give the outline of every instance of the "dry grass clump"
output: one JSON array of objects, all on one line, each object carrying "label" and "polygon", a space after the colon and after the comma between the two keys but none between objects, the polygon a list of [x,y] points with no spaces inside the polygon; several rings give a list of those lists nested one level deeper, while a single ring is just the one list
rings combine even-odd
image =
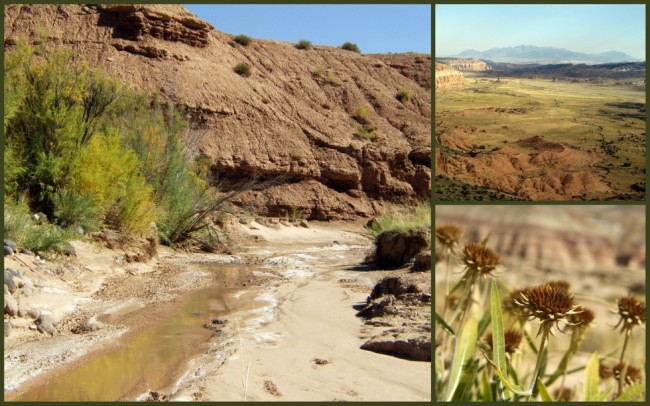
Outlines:
[{"label": "dry grass clump", "polygon": [[396,231],[405,232],[412,229],[421,228],[431,228],[431,207],[428,203],[424,202],[412,208],[407,208],[400,206],[395,206],[389,209],[383,214],[376,218],[366,229],[375,237],[386,231]]}]

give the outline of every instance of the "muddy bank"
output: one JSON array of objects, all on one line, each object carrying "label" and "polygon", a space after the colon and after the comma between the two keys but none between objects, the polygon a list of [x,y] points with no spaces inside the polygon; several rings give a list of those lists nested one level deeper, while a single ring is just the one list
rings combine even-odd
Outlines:
[{"label": "muddy bank", "polygon": [[[13,333],[5,339],[5,399],[118,400],[145,399],[154,390],[161,399],[194,400],[258,399],[309,400],[380,400],[378,386],[385,386],[387,398],[422,400],[430,399],[430,364],[408,361],[360,350],[361,345],[373,335],[356,315],[355,307],[362,307],[375,283],[388,272],[355,269],[363,260],[372,244],[357,225],[340,228],[275,226],[267,227],[254,222],[240,227],[245,236],[238,247],[241,252],[234,256],[178,253],[162,249],[157,260],[148,264],[119,262],[114,251],[104,250],[87,243],[74,243],[78,256],[65,264],[68,270],[63,276],[38,279],[45,269],[23,270],[35,279],[35,294],[21,302],[33,307],[48,308],[59,320],[53,338],[31,330],[34,321],[27,318],[10,318]],[[129,382],[114,379],[108,361],[121,358],[128,367],[119,373],[132,376]],[[246,365],[248,378],[246,389],[242,387],[242,365]],[[30,259],[16,257],[11,265],[17,267]],[[102,386],[98,370],[111,382]],[[74,388],[59,382],[82,382]],[[131,358],[130,352],[141,354],[141,359]],[[396,369],[401,371],[399,380],[392,376]],[[298,374],[285,374],[290,370],[303,371]],[[318,386],[309,385],[310,380],[321,382]],[[75,377],[94,376],[92,381]]]}]

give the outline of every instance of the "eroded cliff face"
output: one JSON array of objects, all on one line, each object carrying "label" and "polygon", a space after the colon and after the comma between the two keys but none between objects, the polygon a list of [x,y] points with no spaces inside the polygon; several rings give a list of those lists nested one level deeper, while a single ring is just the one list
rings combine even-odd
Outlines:
[{"label": "eroded cliff face", "polygon": [[475,58],[445,58],[438,61],[458,71],[477,72],[491,70],[491,67],[485,62],[479,59]]},{"label": "eroded cliff face", "polygon": [[459,88],[464,87],[464,79],[462,74],[458,71],[446,65],[439,63],[435,63],[435,91],[442,91],[450,89]]},{"label": "eroded cliff face", "polygon": [[[295,49],[294,44],[255,39],[246,47],[235,44],[232,36],[215,30],[179,5],[6,5],[5,10],[5,52],[20,38],[35,38],[38,32],[47,32],[49,43],[69,47],[80,57],[123,82],[125,86],[153,94],[187,108],[190,120],[197,125],[191,137],[201,134],[200,151],[211,158],[214,175],[224,185],[233,187],[251,177],[266,179],[280,177],[283,182],[259,191],[250,191],[239,195],[237,203],[264,215],[277,215],[296,210],[311,219],[349,219],[376,214],[385,200],[406,204],[431,195],[430,55],[363,55],[335,48],[317,46],[307,51]],[[369,124],[379,136],[372,140],[361,139],[356,134],[360,126],[352,117],[361,105],[369,111]],[[239,62],[251,66],[252,75],[245,79],[232,70]],[[395,96],[403,88],[409,88],[413,95],[408,101],[399,102]]]}]

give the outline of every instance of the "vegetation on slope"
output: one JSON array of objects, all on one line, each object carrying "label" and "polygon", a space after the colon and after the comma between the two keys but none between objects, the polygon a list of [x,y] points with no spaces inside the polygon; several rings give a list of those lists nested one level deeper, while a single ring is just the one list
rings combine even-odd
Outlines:
[{"label": "vegetation on slope", "polygon": [[[5,56],[4,167],[5,203],[4,237],[22,241],[26,248],[43,249],[52,244],[34,243],[32,234],[51,235],[61,242],[72,237],[67,231],[79,225],[86,230],[108,228],[127,236],[136,236],[157,231],[162,241],[168,244],[178,244],[193,241],[201,246],[213,245],[217,240],[207,221],[208,215],[221,209],[228,197],[207,188],[207,172],[202,157],[195,157],[181,142],[181,135],[188,130],[188,124],[176,108],[127,90],[101,72],[75,60],[71,52],[62,48],[29,45],[22,43]],[[37,224],[29,213],[42,213]]]}]

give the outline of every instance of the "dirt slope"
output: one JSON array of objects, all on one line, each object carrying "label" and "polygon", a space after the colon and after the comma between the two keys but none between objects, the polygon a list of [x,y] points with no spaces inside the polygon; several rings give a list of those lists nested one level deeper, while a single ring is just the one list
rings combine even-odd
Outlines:
[{"label": "dirt slope", "polygon": [[[178,5],[7,5],[5,9],[5,50],[9,52],[16,40],[22,37],[34,38],[38,32],[46,32],[50,43],[70,47],[77,55],[122,81],[128,87],[153,93],[189,109],[191,120],[197,124],[196,134],[203,134],[199,149],[211,158],[215,177],[228,184],[255,175],[262,178],[284,177],[285,183],[260,192],[242,194],[238,203],[265,215],[279,215],[296,209],[311,219],[347,219],[375,214],[378,199],[405,202],[430,195],[431,164],[430,139],[430,56],[413,54],[385,56],[363,55],[335,48],[316,46],[308,51],[295,49],[295,44],[255,39],[247,46],[238,45],[229,34],[221,33]],[[361,125],[352,118],[360,106],[369,112],[366,128],[376,129],[377,137],[371,140],[359,138],[356,134]],[[245,78],[232,70],[239,62],[251,66],[252,76]],[[403,103],[395,98],[402,88],[409,88],[413,96]]]}]

